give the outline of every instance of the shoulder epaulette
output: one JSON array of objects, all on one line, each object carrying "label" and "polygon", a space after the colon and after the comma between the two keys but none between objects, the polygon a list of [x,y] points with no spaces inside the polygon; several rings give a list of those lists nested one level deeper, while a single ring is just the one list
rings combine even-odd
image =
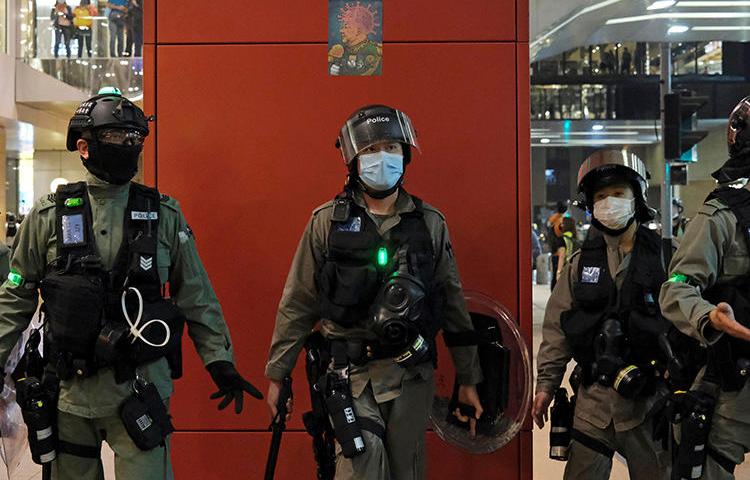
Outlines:
[{"label": "shoulder epaulette", "polygon": [[42,211],[56,206],[56,193],[51,193],[47,195],[40,198],[37,203],[38,207],[38,211]]},{"label": "shoulder epaulette", "polygon": [[177,201],[173,198],[165,194],[160,194],[160,204],[176,212],[179,212],[179,205]]},{"label": "shoulder epaulette", "polygon": [[699,214],[702,214],[710,216],[714,215],[717,211],[724,210],[728,210],[730,207],[723,202],[717,198],[709,200],[702,205],[699,210]]},{"label": "shoulder epaulette", "polygon": [[425,202],[422,202],[421,207],[423,211],[428,211],[432,213],[437,214],[440,218],[440,219],[444,221],[446,220],[445,216],[441,211],[429,204]]},{"label": "shoulder epaulette", "polygon": [[312,215],[315,216],[321,212],[322,211],[333,207],[333,201],[329,201],[319,206],[313,210]]}]

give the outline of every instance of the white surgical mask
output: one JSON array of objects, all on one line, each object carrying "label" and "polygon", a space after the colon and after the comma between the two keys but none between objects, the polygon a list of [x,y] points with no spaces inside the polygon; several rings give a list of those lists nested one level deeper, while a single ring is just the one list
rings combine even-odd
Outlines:
[{"label": "white surgical mask", "polygon": [[360,178],[367,186],[377,191],[385,191],[394,187],[403,174],[403,155],[399,154],[392,154],[384,151],[380,151],[375,153],[359,155],[360,169]]},{"label": "white surgical mask", "polygon": [[602,200],[597,201],[594,205],[593,217],[606,227],[612,230],[620,230],[626,227],[633,217],[635,212],[634,211],[635,200],[631,199],[614,197],[610,196]]}]

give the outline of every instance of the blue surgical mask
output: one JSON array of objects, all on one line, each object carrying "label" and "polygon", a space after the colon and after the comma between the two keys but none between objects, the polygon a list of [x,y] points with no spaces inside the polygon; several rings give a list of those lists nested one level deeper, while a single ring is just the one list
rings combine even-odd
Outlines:
[{"label": "blue surgical mask", "polygon": [[394,187],[402,176],[404,171],[403,162],[403,155],[390,153],[383,151],[359,156],[360,176],[363,183],[374,190],[379,191],[385,191]]}]

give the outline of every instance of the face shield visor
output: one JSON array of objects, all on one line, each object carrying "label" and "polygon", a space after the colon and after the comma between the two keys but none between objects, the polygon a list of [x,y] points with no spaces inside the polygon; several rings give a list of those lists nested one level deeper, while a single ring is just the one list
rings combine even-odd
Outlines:
[{"label": "face shield visor", "polygon": [[396,142],[411,146],[419,150],[415,131],[409,117],[401,111],[385,107],[363,109],[349,119],[342,128],[337,141],[337,147],[341,149],[344,160],[347,165],[351,163],[354,158],[365,149],[375,144],[383,142]]}]

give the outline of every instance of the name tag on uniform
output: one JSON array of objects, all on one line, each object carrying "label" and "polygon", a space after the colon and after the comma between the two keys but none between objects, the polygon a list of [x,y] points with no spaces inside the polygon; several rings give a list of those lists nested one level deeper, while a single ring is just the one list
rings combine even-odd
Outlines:
[{"label": "name tag on uniform", "polygon": [[84,243],[84,220],[82,214],[75,214],[71,215],[64,215],[62,218],[62,227],[63,245],[76,245]]},{"label": "name tag on uniform", "polygon": [[145,212],[131,211],[131,220],[140,220],[144,221],[149,220],[158,220],[158,212]]},{"label": "name tag on uniform", "polygon": [[599,282],[601,270],[599,267],[583,267],[582,274],[581,282],[584,283],[595,284]]},{"label": "name tag on uniform", "polygon": [[345,222],[337,223],[337,231],[346,232],[360,232],[362,227],[362,221],[361,217],[354,217]]}]

